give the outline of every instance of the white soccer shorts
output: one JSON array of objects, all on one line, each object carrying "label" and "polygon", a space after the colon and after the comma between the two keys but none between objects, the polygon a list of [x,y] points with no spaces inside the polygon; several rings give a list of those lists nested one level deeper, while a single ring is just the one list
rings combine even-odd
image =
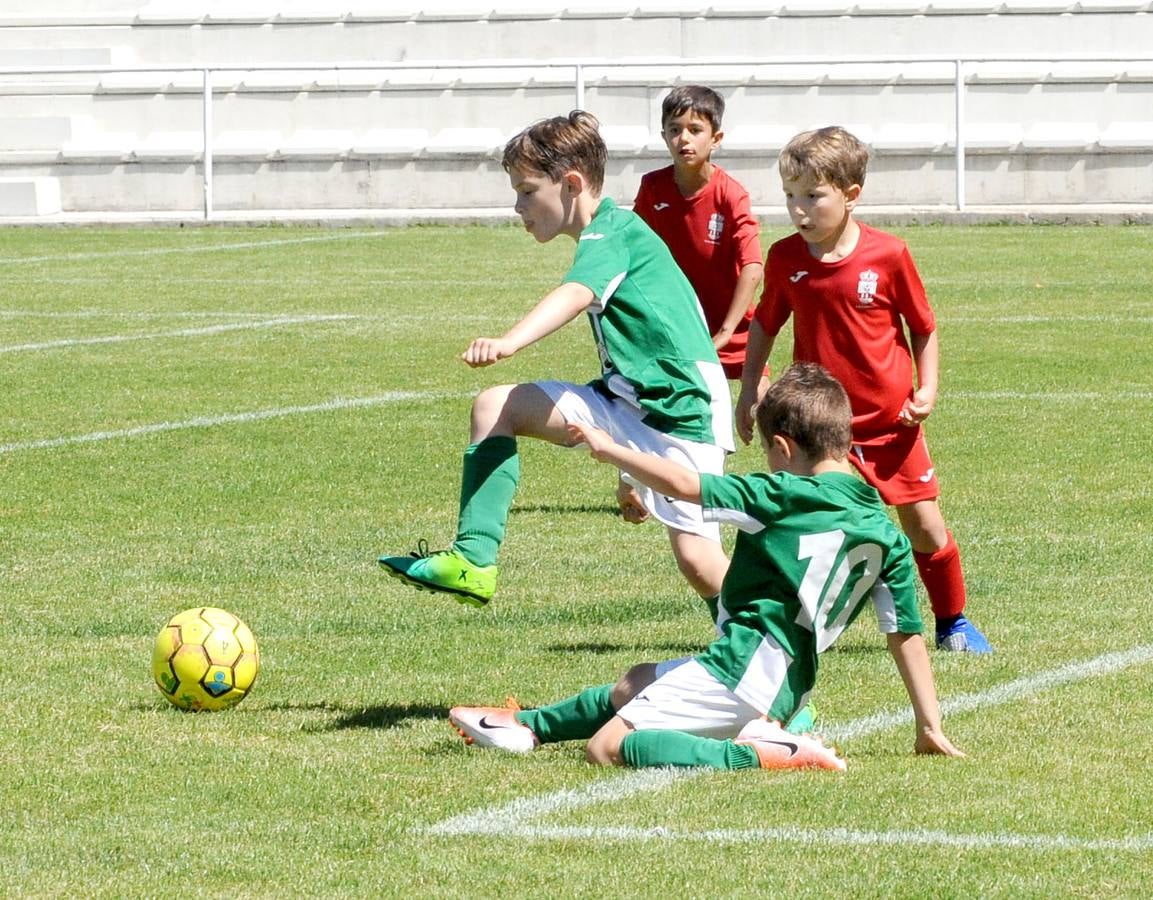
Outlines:
[{"label": "white soccer shorts", "polygon": [[[725,451],[716,445],[685,440],[665,434],[645,424],[638,408],[620,398],[609,398],[591,386],[559,381],[542,381],[533,383],[545,392],[566,421],[594,426],[608,432],[617,443],[670,460],[695,471],[712,474],[723,474]],[[717,523],[705,522],[700,505],[665,497],[623,475],[624,479],[635,487],[642,503],[652,516],[671,529],[697,535],[720,542],[720,528]]]},{"label": "white soccer shorts", "polygon": [[746,724],[763,714],[738,697],[720,682],[693,657],[678,664],[641,691],[618,711],[617,715],[637,730],[674,730],[717,739],[735,738]]}]

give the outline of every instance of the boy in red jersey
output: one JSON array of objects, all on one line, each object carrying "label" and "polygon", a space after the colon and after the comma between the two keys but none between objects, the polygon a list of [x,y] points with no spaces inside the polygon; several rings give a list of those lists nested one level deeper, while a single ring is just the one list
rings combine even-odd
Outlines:
[{"label": "boy in red jersey", "polygon": [[707,86],[687,85],[674,88],[662,102],[662,135],[673,160],[673,165],[643,175],[633,209],[663,240],[695,290],[726,375],[733,380],[741,377],[756,290],[763,273],[758,221],[752,215],[747,190],[710,159],[723,137],[721,127],[725,104],[723,98]]},{"label": "boy in red jersey", "polygon": [[895,510],[914,550],[914,558],[936,617],[936,645],[940,649],[978,653],[992,652],[988,640],[964,615],[966,588],[957,545],[940,512],[938,483],[921,425],[932,411],[938,390],[939,348],[934,315],[906,245],[896,237],[857,222],[852,215],[864,182],[868,153],[864,145],[841,127],[828,127],[796,135],[779,155],[779,168],[790,217],[798,233],[774,243],[768,252],[764,290],[752,324],[736,414],[738,434],[748,443],[763,370],[776,337],[789,317],[793,316],[794,360],[818,362],[843,383],[852,402],[853,464]]}]

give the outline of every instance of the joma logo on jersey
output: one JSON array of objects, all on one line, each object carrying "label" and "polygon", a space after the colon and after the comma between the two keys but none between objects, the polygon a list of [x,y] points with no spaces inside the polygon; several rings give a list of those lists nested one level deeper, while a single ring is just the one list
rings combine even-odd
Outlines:
[{"label": "joma logo on jersey", "polygon": [[718,242],[723,232],[725,220],[723,215],[719,213],[715,213],[710,216],[708,224],[708,240],[713,243]]},{"label": "joma logo on jersey", "polygon": [[857,293],[857,303],[858,307],[870,306],[874,301],[878,285],[879,275],[870,269],[866,269],[860,273],[858,277]]}]

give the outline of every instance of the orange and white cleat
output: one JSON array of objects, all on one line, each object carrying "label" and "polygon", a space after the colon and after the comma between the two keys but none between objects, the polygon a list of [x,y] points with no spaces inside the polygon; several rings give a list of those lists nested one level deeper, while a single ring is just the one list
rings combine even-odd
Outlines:
[{"label": "orange and white cleat", "polygon": [[506,707],[453,707],[449,713],[449,719],[468,744],[484,747],[492,747],[515,753],[526,753],[532,751],[539,743],[533,732],[517,720],[516,714],[521,707],[510,697]]},{"label": "orange and white cleat", "polygon": [[818,768],[845,772],[846,764],[833,747],[826,746],[820,738],[810,734],[792,734],[784,730],[778,722],[761,719],[756,719],[746,724],[735,740],[736,744],[749,746],[756,752],[761,769]]}]

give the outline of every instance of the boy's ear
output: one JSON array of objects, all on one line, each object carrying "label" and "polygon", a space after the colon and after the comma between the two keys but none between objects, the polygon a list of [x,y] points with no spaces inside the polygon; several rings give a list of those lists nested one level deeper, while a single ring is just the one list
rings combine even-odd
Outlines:
[{"label": "boy's ear", "polygon": [[586,187],[586,183],[584,177],[581,173],[574,171],[568,171],[562,177],[562,183],[566,192],[569,196],[574,197],[578,196]]},{"label": "boy's ear", "polygon": [[854,184],[843,191],[847,208],[851,210],[857,204],[862,190],[862,186],[858,184]]}]

